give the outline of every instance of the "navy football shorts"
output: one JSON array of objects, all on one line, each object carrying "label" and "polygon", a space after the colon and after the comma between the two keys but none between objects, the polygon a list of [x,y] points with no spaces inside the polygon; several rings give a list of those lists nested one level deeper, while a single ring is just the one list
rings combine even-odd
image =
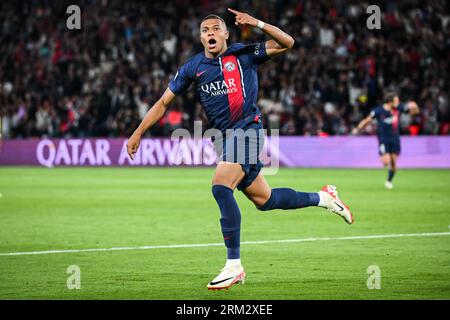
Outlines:
[{"label": "navy football shorts", "polygon": [[228,130],[225,134],[222,139],[215,139],[214,142],[216,150],[221,161],[239,163],[244,171],[245,175],[241,182],[238,184],[237,189],[242,190],[248,187],[256,178],[263,167],[263,165],[259,158],[259,157],[264,145],[264,133],[261,121],[247,123],[245,127],[236,129]]},{"label": "navy football shorts", "polygon": [[386,140],[384,141],[379,141],[379,155],[381,156],[385,154],[400,154],[401,151],[400,142],[399,140]]}]

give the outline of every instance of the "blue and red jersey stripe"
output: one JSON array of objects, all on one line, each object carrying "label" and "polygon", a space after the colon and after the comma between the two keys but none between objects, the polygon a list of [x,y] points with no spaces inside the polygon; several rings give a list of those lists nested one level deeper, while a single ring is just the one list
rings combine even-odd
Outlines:
[{"label": "blue and red jersey stripe", "polygon": [[222,73],[224,79],[227,84],[231,78],[233,80],[237,90],[233,92],[227,92],[228,100],[231,116],[233,122],[237,120],[242,116],[245,96],[242,71],[238,60],[236,56],[230,55],[220,58]]}]

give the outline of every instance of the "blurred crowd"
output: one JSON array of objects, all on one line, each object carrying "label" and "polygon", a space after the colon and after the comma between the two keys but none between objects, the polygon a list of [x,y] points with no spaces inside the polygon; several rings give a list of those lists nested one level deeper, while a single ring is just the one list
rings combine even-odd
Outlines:
[{"label": "blurred crowd", "polygon": [[[369,30],[366,26],[368,3],[357,1],[295,0],[243,1],[138,1],[104,0],[78,1],[81,11],[81,30],[68,30],[66,26],[66,8],[74,1],[0,1],[0,121],[2,138],[50,137],[129,136],[137,126],[149,107],[160,97],[177,70],[189,57],[202,50],[199,40],[199,22],[208,13],[215,13],[225,18],[230,30],[229,43],[238,42],[250,43],[267,39],[261,31],[249,29],[236,29],[233,16],[225,10],[230,7],[247,12],[262,20],[278,26],[297,39],[294,48],[286,54],[262,65],[259,69],[259,105],[263,113],[266,126],[287,135],[345,135],[382,100],[383,91],[395,89],[403,100],[416,100],[421,108],[420,116],[401,118],[402,134],[450,134],[449,98],[450,24],[449,4],[446,0],[423,1],[379,1],[382,13],[381,30]],[[164,117],[146,135],[169,135],[174,129],[182,127],[193,130],[194,121],[203,121],[207,127],[206,119],[193,90],[177,98]],[[373,134],[375,126],[368,126],[365,133]]]}]

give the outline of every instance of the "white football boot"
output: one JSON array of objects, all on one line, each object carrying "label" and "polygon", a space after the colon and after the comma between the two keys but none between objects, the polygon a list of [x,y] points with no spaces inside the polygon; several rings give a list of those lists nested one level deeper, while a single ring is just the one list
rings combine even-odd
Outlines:
[{"label": "white football boot", "polygon": [[349,224],[353,224],[354,220],[351,212],[348,206],[346,205],[339,199],[337,191],[335,186],[331,185],[325,185],[319,192],[321,199],[321,206],[327,209],[327,210],[340,216]]},{"label": "white football boot", "polygon": [[233,285],[237,283],[244,283],[245,277],[245,273],[244,268],[240,265],[236,266],[226,266],[222,269],[220,274],[212,281],[207,285],[208,290],[215,290],[228,289]]},{"label": "white football boot", "polygon": [[389,181],[386,181],[385,184],[385,188],[389,189],[393,189],[393,183]]}]

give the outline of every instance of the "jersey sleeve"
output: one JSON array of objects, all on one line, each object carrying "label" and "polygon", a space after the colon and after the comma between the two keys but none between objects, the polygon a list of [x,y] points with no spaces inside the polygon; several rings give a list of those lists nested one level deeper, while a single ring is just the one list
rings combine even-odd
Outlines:
[{"label": "jersey sleeve", "polygon": [[270,58],[267,54],[266,47],[266,43],[264,42],[259,42],[261,43],[257,43],[251,44],[246,46],[246,51],[247,53],[250,57],[254,65],[259,65],[269,60]]},{"label": "jersey sleeve", "polygon": [[372,119],[374,119],[378,117],[379,115],[379,109],[378,107],[373,109],[372,110],[369,115]]},{"label": "jersey sleeve", "polygon": [[178,95],[182,93],[189,88],[189,87],[193,80],[193,74],[190,61],[188,61],[188,62],[181,66],[174,77],[169,83],[169,89],[176,95]]}]

